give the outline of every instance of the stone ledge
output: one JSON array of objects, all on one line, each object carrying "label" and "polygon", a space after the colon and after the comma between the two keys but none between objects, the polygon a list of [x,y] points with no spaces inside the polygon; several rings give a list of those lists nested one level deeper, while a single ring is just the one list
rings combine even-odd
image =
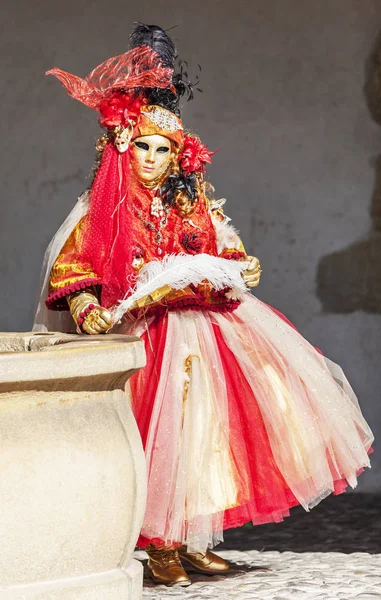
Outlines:
[{"label": "stone ledge", "polygon": [[37,390],[43,391],[76,390],[89,391],[123,389],[126,381],[134,372],[145,365],[144,342],[138,338],[115,334],[93,337],[59,333],[0,333],[0,362],[1,368],[0,393]]}]

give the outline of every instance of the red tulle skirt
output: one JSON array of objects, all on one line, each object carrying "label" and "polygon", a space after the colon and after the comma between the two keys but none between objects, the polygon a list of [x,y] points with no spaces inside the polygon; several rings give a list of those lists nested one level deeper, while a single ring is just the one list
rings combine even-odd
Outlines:
[{"label": "red tulle skirt", "polygon": [[141,334],[145,342],[147,365],[130,379],[132,405],[147,456],[148,480],[148,497],[146,514],[138,544],[142,548],[150,544],[186,544],[191,551],[204,550],[222,540],[223,530],[250,522],[255,525],[282,520],[293,506],[301,504],[308,510],[331,492],[336,494],[344,492],[349,482],[354,487],[359,472],[368,464],[372,435],[360,412],[355,396],[340,369],[322,356],[299,334],[283,316],[249,295],[242,306],[234,313],[218,314],[201,311],[183,311],[157,316],[147,323],[136,324],[132,333]]}]

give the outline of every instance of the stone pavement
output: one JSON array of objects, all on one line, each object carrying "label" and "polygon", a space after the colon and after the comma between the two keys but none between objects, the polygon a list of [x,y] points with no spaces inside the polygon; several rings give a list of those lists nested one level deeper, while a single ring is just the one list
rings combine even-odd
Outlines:
[{"label": "stone pavement", "polygon": [[[300,508],[293,509],[289,518],[283,524],[271,524],[254,528],[246,527],[226,532],[225,541],[217,550],[223,557],[232,562],[232,570],[229,576],[208,577],[200,574],[190,573],[193,584],[187,588],[169,588],[154,585],[149,579],[144,580],[143,600],[202,600],[245,600],[254,599],[279,600],[370,600],[381,599],[381,497],[376,495],[348,494],[340,497],[330,497],[308,514]],[[144,552],[136,552],[136,558],[144,560],[146,556]]]}]

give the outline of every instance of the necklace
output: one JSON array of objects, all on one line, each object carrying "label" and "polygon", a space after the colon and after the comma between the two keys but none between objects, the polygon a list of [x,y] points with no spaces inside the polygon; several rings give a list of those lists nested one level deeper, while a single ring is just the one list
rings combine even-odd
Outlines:
[{"label": "necklace", "polygon": [[160,177],[152,182],[148,183],[143,183],[144,187],[150,190],[153,195],[150,208],[150,214],[154,217],[159,218],[158,224],[156,225],[151,221],[149,221],[144,218],[142,210],[133,205],[133,209],[135,214],[143,224],[147,230],[155,232],[154,241],[157,245],[157,252],[158,256],[161,256],[162,252],[161,244],[163,240],[163,235],[161,230],[167,225],[168,215],[170,208],[168,205],[163,205],[160,194],[161,186],[167,174],[168,170],[163,174]]},{"label": "necklace", "polygon": [[138,208],[134,205],[133,209],[135,214],[140,220],[146,228],[148,230],[155,232],[154,240],[158,247],[157,250],[157,254],[160,256],[162,253],[161,244],[163,240],[163,235],[161,230],[167,225],[168,215],[170,208],[169,206],[164,206],[161,204],[162,208],[159,213],[154,216],[160,216],[160,220],[156,226],[153,222],[147,220],[144,218],[142,210]]}]

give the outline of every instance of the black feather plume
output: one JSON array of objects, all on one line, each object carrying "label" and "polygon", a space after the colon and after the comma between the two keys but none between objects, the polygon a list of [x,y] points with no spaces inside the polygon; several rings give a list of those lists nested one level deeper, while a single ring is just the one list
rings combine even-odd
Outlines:
[{"label": "black feather plume", "polygon": [[148,25],[141,23],[134,23],[130,37],[130,49],[145,45],[151,47],[159,56],[164,67],[174,68],[174,63],[176,56],[176,49],[173,42],[163,29],[155,25]]},{"label": "black feather plume", "polygon": [[195,173],[188,174],[190,175],[180,174],[173,174],[168,176],[160,190],[163,203],[167,205],[172,206],[176,197],[177,192],[182,191],[186,193],[189,199],[193,204],[197,197],[197,177]]},{"label": "black feather plume", "polygon": [[[174,72],[172,79],[176,94],[169,89],[157,88],[141,88],[135,90],[136,95],[143,94],[147,99],[149,104],[161,106],[174,113],[180,117],[180,100],[182,96],[188,100],[192,100],[194,95],[194,89],[201,91],[198,87],[199,80],[197,76],[193,83],[188,76],[188,64],[178,58],[177,52],[174,44],[172,40],[163,29],[155,25],[148,25],[141,23],[135,23],[130,36],[130,49],[145,45],[151,47],[159,56],[164,67],[172,68]],[[198,70],[202,71],[200,65]]]}]

